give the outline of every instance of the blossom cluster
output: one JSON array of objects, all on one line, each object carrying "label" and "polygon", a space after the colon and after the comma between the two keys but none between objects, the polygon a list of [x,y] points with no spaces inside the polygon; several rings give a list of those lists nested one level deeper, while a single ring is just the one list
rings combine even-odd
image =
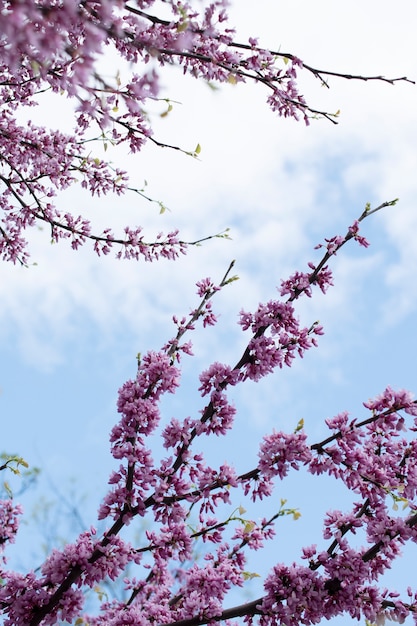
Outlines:
[{"label": "blossom cluster", "polygon": [[3,552],[6,543],[10,543],[15,541],[15,537],[18,530],[19,522],[19,518],[23,512],[20,505],[16,505],[9,499],[5,500],[0,500],[0,551]]}]

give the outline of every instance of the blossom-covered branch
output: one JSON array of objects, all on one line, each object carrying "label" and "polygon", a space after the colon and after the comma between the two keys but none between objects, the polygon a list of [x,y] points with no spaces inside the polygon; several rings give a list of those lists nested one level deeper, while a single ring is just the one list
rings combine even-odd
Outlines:
[{"label": "blossom-covered branch", "polygon": [[[402,543],[415,539],[416,513],[404,518],[391,516],[385,499],[406,502],[413,512],[417,490],[415,440],[397,435],[408,427],[400,412],[417,417],[417,405],[409,393],[388,389],[377,399],[364,403],[373,415],[358,422],[344,413],[326,421],[333,434],[319,443],[309,445],[302,424],[293,433],[273,432],[260,442],[258,467],[238,475],[228,463],[214,469],[206,464],[202,453],[194,450],[194,442],[203,435],[225,435],[231,432],[236,411],[227,398],[227,389],[250,380],[256,380],[291,362],[315,344],[314,335],[323,332],[317,324],[303,329],[295,318],[293,305],[303,294],[311,297],[316,284],[324,293],[333,280],[327,262],[352,238],[365,247],[369,244],[359,233],[359,222],[392,201],[373,210],[368,206],[343,237],[327,238],[323,257],[317,264],[309,263],[309,273],[297,272],[281,284],[280,295],[287,299],[260,305],[255,313],[241,312],[241,329],[252,332],[246,348],[234,367],[213,363],[200,377],[200,394],[209,399],[198,418],[173,419],[160,431],[168,456],[155,461],[146,439],[158,431],[160,419],[159,404],[164,393],[175,393],[179,385],[181,356],[193,354],[190,342],[184,342],[184,335],[193,330],[198,319],[207,327],[217,322],[210,303],[214,295],[237,277],[231,275],[232,263],[218,285],[209,279],[198,282],[199,305],[186,317],[174,320],[178,332],[159,352],[139,356],[137,378],[124,384],[119,393],[118,408],[122,418],[111,432],[112,454],[121,464],[109,479],[111,489],[100,507],[99,517],[111,523],[100,539],[93,527],[62,550],[54,550],[40,569],[40,576],[3,571],[0,605],[7,616],[6,624],[52,624],[59,618],[70,620],[80,616],[84,600],[83,589],[120,576],[129,562],[149,570],[145,578],[125,581],[132,594],[127,601],[104,602],[98,616],[85,618],[91,626],[118,625],[130,620],[146,625],[151,621],[189,625],[206,623],[242,616],[249,622],[256,616],[264,625],[271,626],[283,620],[291,624],[315,622],[319,616],[328,618],[345,612],[373,619],[387,611],[396,616],[415,611],[413,602],[399,602],[373,584],[398,555]],[[284,480],[289,471],[303,467],[314,475],[326,473],[343,482],[360,499],[349,513],[329,511],[324,522],[323,537],[331,542],[324,552],[312,546],[303,549],[302,558],[308,560],[308,566],[275,564],[265,582],[265,596],[249,603],[225,609],[223,603],[229,588],[245,583],[246,550],[258,550],[274,536],[274,522],[283,514],[295,511],[282,509],[271,518],[257,523],[240,513],[218,518],[220,511],[231,504],[231,492],[238,488],[253,501],[271,496],[276,480]],[[155,528],[146,532],[146,543],[133,547],[120,535],[136,517],[151,516]],[[185,570],[180,565],[192,560],[195,542],[199,538],[215,547],[214,551],[207,549],[203,567],[196,562]],[[4,508],[8,542],[16,535],[18,510]],[[350,547],[348,535],[360,529],[365,533],[367,545],[359,549]],[[197,525],[190,526],[191,515],[197,515]]]},{"label": "blossom-covered branch", "polygon": [[[255,82],[267,87],[269,106],[281,116],[309,121],[310,116],[320,116],[335,121],[334,114],[314,109],[298,91],[297,73],[305,70],[324,82],[323,76],[333,74],[307,66],[295,54],[286,54],[262,48],[254,36],[247,44],[236,42],[234,29],[228,22],[226,0],[204,3],[196,9],[192,4],[152,0],[142,3],[108,0],[98,3],[93,0],[45,5],[40,2],[6,2],[0,16],[1,59],[0,107],[0,254],[2,259],[27,265],[29,258],[25,230],[43,222],[50,226],[52,242],[68,238],[74,251],[90,240],[97,255],[108,254],[116,247],[117,258],[153,260],[163,257],[171,260],[186,252],[187,243],[179,237],[177,231],[159,235],[156,241],[148,241],[140,226],[126,226],[123,235],[114,234],[110,227],[95,233],[89,219],[59,210],[59,193],[78,183],[94,197],[111,193],[120,196],[132,188],[124,171],[94,153],[95,145],[128,146],[132,154],[142,149],[147,140],[163,146],[168,144],[154,137],[147,110],[150,102],[161,97],[160,76],[166,65],[178,65],[183,71],[199,79],[218,83]],[[73,107],[72,134],[40,126],[30,121],[25,126],[19,122],[21,109],[49,102],[51,97],[70,99]],[[120,66],[112,78],[102,75],[100,59],[115,52]],[[332,73],[349,79],[399,81],[380,77],[364,77]],[[194,151],[182,150],[197,157]]]}]

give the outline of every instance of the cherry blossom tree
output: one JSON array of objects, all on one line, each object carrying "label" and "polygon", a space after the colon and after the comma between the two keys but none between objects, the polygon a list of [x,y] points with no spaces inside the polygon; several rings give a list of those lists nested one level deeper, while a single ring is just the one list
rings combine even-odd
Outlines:
[{"label": "cherry blossom tree", "polygon": [[[82,532],[76,541],[52,552],[38,570],[23,574],[9,570],[3,556],[0,593],[0,608],[7,626],[68,623],[119,626],[130,624],[190,626],[236,619],[265,626],[311,624],[343,614],[377,623],[417,615],[417,590],[410,588],[405,599],[381,586],[380,580],[407,542],[417,541],[416,402],[408,391],[387,388],[377,398],[364,402],[364,414],[352,418],[345,411],[326,421],[330,435],[321,441],[310,441],[301,421],[290,433],[272,431],[260,441],[257,465],[240,474],[228,463],[212,468],[201,451],[205,437],[227,437],[236,443],[238,416],[228,396],[231,389],[250,381],[256,382],[291,364],[316,345],[323,329],[316,321],[303,327],[294,309],[301,298],[332,287],[331,259],[349,242],[369,246],[359,229],[365,219],[396,202],[392,199],[374,208],[368,205],[345,233],[319,243],[323,256],[281,282],[278,298],[259,305],[255,312],[242,311],[238,323],[247,336],[246,347],[231,365],[215,361],[200,374],[201,413],[162,424],[159,407],[165,394],[174,394],[180,385],[182,360],[193,356],[189,336],[201,323],[204,328],[217,323],[212,301],[216,294],[235,280],[232,263],[220,281],[205,278],[197,283],[198,303],[189,315],[174,318],[175,334],[159,349],[138,357],[136,376],[119,389],[117,408],[120,418],[110,433],[111,453],[119,466],[109,478],[109,488],[97,515],[106,525],[102,533],[94,525]],[[145,110],[149,102],[160,97],[159,76],[169,64],[198,79],[215,82],[255,82],[266,91],[268,103],[278,115],[306,122],[318,116],[335,123],[337,115],[313,108],[297,88],[297,73],[306,71],[327,87],[328,75],[360,80],[399,81],[408,79],[343,75],[310,67],[293,54],[264,49],[255,37],[242,44],[228,23],[225,0],[208,4],[146,1],[4,1],[0,17],[2,78],[0,83],[1,203],[0,247],[3,260],[28,264],[28,253],[25,231],[39,223],[49,224],[52,240],[68,239],[75,250],[89,240],[99,256],[115,248],[118,258],[155,260],[161,257],[174,259],[188,248],[176,230],[149,242],[140,228],[127,226],[120,236],[109,228],[98,234],[84,217],[59,211],[59,192],[79,183],[93,195],[145,193],[130,186],[126,172],[92,155],[91,144],[127,145],[134,154],[147,142],[163,145],[154,135]],[[238,493],[252,503],[271,497],[278,482],[301,467],[313,475],[331,475],[355,495],[352,511],[329,511],[322,524],[326,550],[305,546],[299,561],[289,564],[272,561],[261,596],[243,604],[227,605],[228,591],[242,587],[251,575],[246,569],[248,551],[261,549],[273,538],[275,523],[284,515],[298,515],[283,502],[274,515],[255,521],[240,506],[230,513]],[[72,135],[20,121],[23,109],[42,105],[42,97],[50,93],[65,95],[74,105],[74,131]],[[94,615],[85,614],[86,591],[124,576],[127,600],[102,599]],[[9,496],[0,505],[2,549],[16,539],[22,510]],[[100,71],[100,59],[114,53],[130,72],[126,81],[120,72],[112,81]],[[153,521],[138,545],[129,541],[128,528],[143,518]],[[17,471],[25,460],[16,457],[5,459],[0,469]],[[165,452],[158,459],[151,446],[155,436],[160,436]],[[391,510],[390,501],[406,505],[402,514]],[[197,560],[194,546],[202,542],[204,558]],[[357,533],[362,541],[358,548],[352,537]]]}]

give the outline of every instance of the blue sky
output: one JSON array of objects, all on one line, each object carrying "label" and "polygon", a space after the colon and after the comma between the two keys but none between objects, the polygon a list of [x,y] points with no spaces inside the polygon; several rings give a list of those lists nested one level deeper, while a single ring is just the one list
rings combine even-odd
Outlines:
[{"label": "blue sky", "polygon": [[[351,243],[334,261],[335,287],[324,297],[320,295],[300,304],[299,315],[307,325],[319,318],[326,332],[318,347],[290,370],[280,372],[259,384],[233,391],[239,414],[234,445],[217,441],[210,453],[222,462],[233,452],[236,464],[244,470],[247,462],[255,463],[257,441],[274,427],[292,429],[302,416],[313,441],[323,433],[323,418],[345,409],[362,416],[361,402],[390,385],[417,390],[416,375],[417,243],[417,106],[416,87],[403,84],[357,83],[333,79],[329,91],[304,78],[305,95],[311,104],[342,113],[337,127],[321,119],[309,127],[276,118],[267,108],[262,86],[226,86],[216,92],[171,70],[164,77],[165,94],[178,102],[166,119],[155,114],[156,137],[191,150],[200,142],[202,150],[199,161],[149,145],[136,157],[113,153],[111,159],[129,169],[136,187],[148,181],[147,191],[171,209],[160,216],[157,207],[132,196],[91,201],[77,189],[60,197],[61,206],[76,212],[84,208],[97,225],[141,224],[151,233],[178,226],[184,239],[194,239],[230,228],[231,240],[211,240],[175,263],[144,264],[96,258],[88,247],[74,254],[64,243],[51,247],[47,231],[31,232],[32,261],[38,263],[28,269],[1,264],[0,414],[3,426],[2,450],[19,454],[43,470],[37,488],[23,496],[29,514],[39,497],[67,493],[73,480],[77,495],[84,497],[83,517],[91,524],[112,463],[108,450],[108,433],[114,421],[117,390],[126,378],[134,376],[136,353],[159,347],[174,333],[170,316],[186,314],[196,303],[194,282],[207,275],[219,279],[233,258],[240,278],[213,300],[220,322],[215,328],[193,334],[195,358],[185,363],[183,392],[164,405],[164,417],[193,415],[200,407],[195,384],[197,372],[214,360],[236,363],[245,341],[236,324],[238,310],[255,308],[259,300],[274,298],[280,279],[320,257],[312,248],[324,238],[344,232],[369,200],[374,206],[399,196],[400,204],[368,219],[362,227],[372,246],[366,251]],[[287,3],[284,7],[262,0],[256,3],[256,15],[250,0],[241,0],[230,10],[243,35],[258,34],[263,44],[293,52],[315,67],[352,73],[416,78],[416,43],[417,9],[413,0],[405,0],[395,7],[389,1],[352,2],[345,6],[329,1]],[[282,486],[282,497],[303,511],[303,520],[288,526],[284,558],[297,558],[300,546],[320,541],[320,513],[344,498],[330,488],[311,491],[296,477]],[[60,127],[66,104],[61,101],[59,111],[48,103],[33,114]],[[16,564],[32,560],[24,539],[11,553]],[[405,559],[395,581],[402,585],[411,571]]]}]

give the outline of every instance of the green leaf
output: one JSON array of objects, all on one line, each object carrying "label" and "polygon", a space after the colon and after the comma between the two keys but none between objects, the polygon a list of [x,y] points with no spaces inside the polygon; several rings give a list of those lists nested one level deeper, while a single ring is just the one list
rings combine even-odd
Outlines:
[{"label": "green leaf", "polygon": [[173,108],[172,104],[169,104],[167,110],[160,114],[161,119],[162,118],[165,118],[173,109]]},{"label": "green leaf", "polygon": [[255,527],[255,523],[251,521],[247,521],[245,524],[243,531],[246,534],[248,534],[252,532]]},{"label": "green leaf", "polygon": [[296,429],[295,427],[294,433],[296,433],[303,429],[304,425],[304,420],[302,417],[297,424]]},{"label": "green leaf", "polygon": [[188,21],[183,21],[179,23],[177,27],[177,32],[184,32],[188,27]]}]

